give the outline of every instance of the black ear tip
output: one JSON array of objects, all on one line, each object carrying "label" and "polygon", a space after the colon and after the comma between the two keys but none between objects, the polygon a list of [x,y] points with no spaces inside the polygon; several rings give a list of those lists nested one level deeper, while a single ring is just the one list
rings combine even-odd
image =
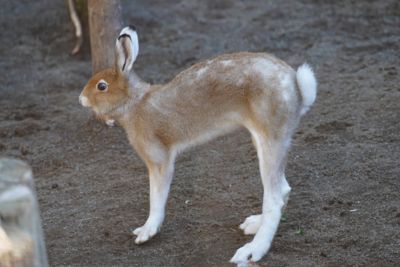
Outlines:
[{"label": "black ear tip", "polygon": [[137,31],[137,27],[134,25],[128,25],[129,28],[134,31]]},{"label": "black ear tip", "polygon": [[126,37],[130,39],[131,39],[131,36],[127,34],[121,34],[118,38],[119,41],[121,38],[125,38]]},{"label": "black ear tip", "polygon": [[132,31],[136,33],[137,31],[137,30],[136,26],[132,25],[129,25],[122,29],[122,30],[119,36],[118,35],[118,40],[120,40],[122,38],[129,37],[127,38],[131,39],[130,33],[131,35]]}]

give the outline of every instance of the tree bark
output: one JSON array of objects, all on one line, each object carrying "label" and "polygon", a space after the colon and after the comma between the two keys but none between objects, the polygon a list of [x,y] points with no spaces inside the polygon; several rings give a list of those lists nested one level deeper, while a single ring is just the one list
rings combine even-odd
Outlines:
[{"label": "tree bark", "polygon": [[115,45],[115,41],[122,26],[122,20],[120,0],[88,0],[88,14],[90,33],[90,41],[92,61],[92,72],[94,74],[104,69],[112,67],[115,55],[114,53]]}]

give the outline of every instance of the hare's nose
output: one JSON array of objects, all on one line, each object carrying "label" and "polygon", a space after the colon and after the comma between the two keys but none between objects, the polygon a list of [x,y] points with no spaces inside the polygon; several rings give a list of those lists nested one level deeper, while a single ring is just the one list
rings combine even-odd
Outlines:
[{"label": "hare's nose", "polygon": [[88,98],[84,96],[80,95],[79,98],[79,102],[82,106],[86,107],[90,107],[90,104]]}]

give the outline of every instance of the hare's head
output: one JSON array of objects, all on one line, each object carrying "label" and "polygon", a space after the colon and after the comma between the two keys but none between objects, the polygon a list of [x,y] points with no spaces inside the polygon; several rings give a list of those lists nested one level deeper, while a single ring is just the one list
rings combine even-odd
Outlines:
[{"label": "hare's head", "polygon": [[83,106],[92,108],[97,115],[101,116],[109,113],[126,104],[130,97],[131,92],[129,88],[130,82],[130,72],[137,57],[139,48],[138,41],[138,37],[134,27],[124,27],[116,41],[116,56],[114,68],[104,70],[94,75],[85,86],[79,98],[79,101]]}]

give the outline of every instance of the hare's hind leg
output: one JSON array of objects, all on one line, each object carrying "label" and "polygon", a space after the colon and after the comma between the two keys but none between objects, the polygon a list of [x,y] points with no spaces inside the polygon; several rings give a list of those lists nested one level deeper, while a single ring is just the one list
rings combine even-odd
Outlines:
[{"label": "hare's hind leg", "polygon": [[[245,235],[255,235],[258,230],[261,224],[262,220],[262,214],[257,214],[255,215],[251,215],[246,218],[242,224],[240,224],[239,228],[242,229]],[[284,174],[282,174],[282,176],[280,180],[280,187],[284,200],[284,206],[282,210],[286,207],[291,189],[288,183]],[[257,145],[256,137],[252,136],[252,142],[255,147],[257,151],[258,156],[260,159],[260,153],[262,153],[261,149]]]},{"label": "hare's hind leg", "polygon": [[[245,235],[255,235],[258,230],[261,224],[262,220],[262,214],[255,214],[257,215],[252,215],[248,216],[242,224],[240,224],[239,228],[242,229]],[[281,190],[283,197],[284,205],[282,209],[282,213],[283,212],[287,204],[289,197],[289,196],[291,189],[284,175],[281,179]]]},{"label": "hare's hind leg", "polygon": [[242,229],[245,235],[255,235],[258,230],[261,224],[262,220],[262,214],[255,214],[257,215],[252,215],[248,216],[242,224],[240,224],[239,228]]},{"label": "hare's hind leg", "polygon": [[[257,149],[259,161],[261,177],[264,190],[262,214],[258,215],[252,215],[255,217],[250,217],[244,222],[243,226],[249,233],[256,231],[254,239],[239,249],[231,260],[231,262],[238,263],[248,262],[248,260],[257,261],[261,259],[268,251],[280,221],[282,210],[285,204],[290,188],[284,176],[284,169],[285,159],[290,139],[278,140],[269,138],[265,131],[250,130]],[[247,220],[248,225],[245,225]]]}]

